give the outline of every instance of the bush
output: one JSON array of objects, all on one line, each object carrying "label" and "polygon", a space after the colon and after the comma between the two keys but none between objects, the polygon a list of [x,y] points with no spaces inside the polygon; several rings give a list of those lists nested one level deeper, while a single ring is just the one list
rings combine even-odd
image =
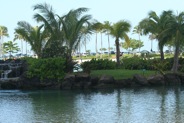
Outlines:
[{"label": "bush", "polygon": [[59,81],[63,79],[65,74],[65,61],[66,63],[65,59],[61,58],[55,58],[41,59],[27,58],[26,60],[28,64],[27,74],[26,74],[28,78],[38,78],[42,81],[48,79],[52,79],[56,80],[55,79]]},{"label": "bush", "polygon": [[81,66],[83,68],[84,72],[90,72],[92,70],[98,70],[111,69],[115,69],[116,67],[116,62],[111,60],[105,59],[91,59],[91,61],[87,61],[82,63]]},{"label": "bush", "polygon": [[145,60],[137,57],[132,57],[134,58],[126,58],[122,59],[123,63],[123,66],[125,69],[134,70],[144,69],[149,70],[159,70],[166,71],[171,69],[173,61],[174,60],[170,58],[168,59],[163,60],[165,61],[160,61],[160,59],[149,59]]}]

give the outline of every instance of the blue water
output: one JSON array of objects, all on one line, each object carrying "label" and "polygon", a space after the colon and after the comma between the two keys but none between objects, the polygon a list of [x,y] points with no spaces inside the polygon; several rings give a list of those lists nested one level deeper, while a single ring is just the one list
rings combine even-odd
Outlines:
[{"label": "blue water", "polygon": [[180,123],[184,122],[184,89],[179,87],[173,88],[168,88],[160,87],[158,88],[149,88],[127,89],[97,90],[89,91],[91,90],[81,91],[77,90],[73,91],[31,91],[9,90],[0,90],[0,123]]}]

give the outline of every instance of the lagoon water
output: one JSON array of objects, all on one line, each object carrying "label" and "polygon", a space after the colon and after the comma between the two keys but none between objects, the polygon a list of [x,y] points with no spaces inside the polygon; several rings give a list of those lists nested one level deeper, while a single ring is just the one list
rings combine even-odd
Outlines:
[{"label": "lagoon water", "polygon": [[158,88],[146,88],[128,89],[98,90],[88,91],[90,90],[82,91],[77,90],[73,91],[33,91],[7,90],[0,90],[0,123],[180,123],[184,122],[184,88],[174,87],[176,88],[168,88],[160,87]]}]

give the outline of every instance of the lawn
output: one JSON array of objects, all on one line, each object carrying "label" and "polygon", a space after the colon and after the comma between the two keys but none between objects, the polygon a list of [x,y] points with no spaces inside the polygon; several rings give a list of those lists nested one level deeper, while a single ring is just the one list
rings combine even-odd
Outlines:
[{"label": "lawn", "polygon": [[151,75],[155,75],[156,73],[156,71],[142,70],[127,70],[121,69],[118,69],[114,70],[95,70],[91,71],[91,76],[97,76],[106,75],[110,75],[114,77],[116,79],[121,79],[132,78],[134,74],[140,74],[146,76],[146,77]]}]

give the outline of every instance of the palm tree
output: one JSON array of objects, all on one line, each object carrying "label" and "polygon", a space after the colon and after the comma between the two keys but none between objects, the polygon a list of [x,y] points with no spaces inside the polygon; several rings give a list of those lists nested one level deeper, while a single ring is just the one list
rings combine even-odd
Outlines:
[{"label": "palm tree", "polygon": [[140,28],[143,30],[143,34],[145,34],[146,35],[152,33],[150,34],[155,35],[155,39],[159,40],[158,41],[158,45],[160,50],[160,54],[161,60],[164,60],[164,55],[163,48],[166,43],[167,41],[168,43],[169,37],[168,39],[164,38],[159,38],[161,34],[165,29],[168,21],[170,20],[172,13],[172,11],[163,11],[161,15],[159,16],[155,13],[157,12],[152,11],[149,13],[149,17],[142,20],[139,24]]},{"label": "palm tree", "polygon": [[174,55],[174,62],[171,70],[174,72],[177,72],[178,68],[178,60],[180,59],[178,59],[180,51],[181,46],[182,47],[181,43],[182,45],[184,41],[184,12],[182,12],[177,15],[172,14],[172,18],[170,18],[169,23],[167,25],[166,29],[165,29],[160,37],[162,39],[168,38],[168,37],[174,41],[175,50]]},{"label": "palm tree", "polygon": [[83,43],[85,47],[85,52],[88,50],[86,48],[87,40],[89,40],[90,36],[92,33],[92,31],[91,24],[89,24],[84,26],[83,26],[81,30],[81,33],[85,36],[81,36],[83,37],[83,41],[85,41]]},{"label": "palm tree", "polygon": [[23,42],[24,38],[20,35],[15,32],[14,35],[15,33],[14,37],[14,41],[17,40],[21,40],[21,52],[23,55]]},{"label": "palm tree", "polygon": [[62,33],[62,26],[61,17],[59,15],[55,14],[53,9],[52,6],[49,5],[45,3],[46,4],[35,4],[37,5],[33,6],[33,9],[38,11],[38,13],[34,14],[33,18],[38,22],[40,22],[44,24],[44,27],[47,32],[48,36],[48,41],[46,45],[46,47],[48,47],[52,46],[52,44],[58,45],[59,46],[63,46],[64,42],[63,36]]},{"label": "palm tree", "polygon": [[125,39],[126,42],[130,41],[129,40],[129,38],[127,34],[130,30],[130,28],[131,26],[129,22],[122,20],[118,22],[113,24],[111,30],[110,29],[110,34],[115,38],[116,52],[116,57],[117,65],[121,64],[120,63],[119,56],[120,56],[120,52],[119,43],[120,39]]},{"label": "palm tree", "polygon": [[110,42],[109,37],[110,33],[111,23],[108,21],[104,21],[104,27],[103,25],[104,29],[104,30],[108,36],[108,57],[110,57]]},{"label": "palm tree", "polygon": [[79,8],[75,10],[71,10],[65,15],[61,18],[60,19],[61,22],[63,27],[62,28],[62,32],[66,45],[68,48],[68,59],[71,60],[72,60],[72,55],[71,57],[72,51],[73,50],[77,50],[80,45],[82,37],[83,39],[84,34],[82,32],[83,27],[87,24],[87,25],[90,24],[89,20],[91,19],[91,15],[85,15],[81,16],[83,12],[89,11],[88,10],[87,8]]},{"label": "palm tree", "polygon": [[[141,41],[140,37],[142,34],[142,30],[139,25],[137,26],[135,26],[133,30],[133,34],[138,34],[139,40],[140,41]],[[140,51],[140,45],[139,47],[139,53]]]},{"label": "palm tree", "polygon": [[8,37],[9,35],[8,36],[8,31],[7,27],[3,26],[0,26],[0,53],[3,57],[3,47],[2,43],[3,45],[3,40],[4,36]]},{"label": "palm tree", "polygon": [[151,51],[150,49],[151,53],[153,51],[152,47],[153,49],[152,41],[157,37],[153,34],[151,34],[150,33],[149,38],[151,41]]},{"label": "palm tree", "polygon": [[3,48],[5,53],[9,53],[9,55],[10,59],[12,55],[10,54],[15,53],[18,51],[19,51],[19,46],[18,48],[17,43],[13,43],[12,41],[8,41],[8,42],[3,43]]},{"label": "palm tree", "polygon": [[[99,22],[95,22],[92,24],[92,28],[96,34],[96,40],[95,44],[96,50],[96,57],[98,54],[97,41],[97,36],[100,31],[101,33],[102,28],[102,24]],[[102,41],[102,40],[101,39],[101,41]]]},{"label": "palm tree", "polygon": [[28,23],[24,21],[20,21],[19,23],[18,21],[18,26],[15,30],[16,34],[21,35],[23,38],[24,39],[30,44],[33,51],[37,54],[38,58],[40,58],[42,54],[42,50],[43,48],[46,44],[46,43],[48,36],[46,30],[41,31],[43,30],[42,29],[44,25],[33,27]]}]

